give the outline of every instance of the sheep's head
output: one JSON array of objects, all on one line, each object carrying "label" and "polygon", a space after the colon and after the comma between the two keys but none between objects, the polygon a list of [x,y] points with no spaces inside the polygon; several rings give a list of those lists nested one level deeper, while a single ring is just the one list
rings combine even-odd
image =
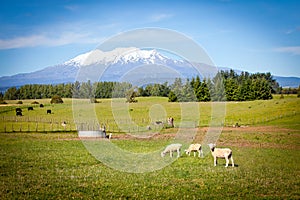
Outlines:
[{"label": "sheep's head", "polygon": [[163,157],[167,154],[165,152],[161,152],[161,157]]},{"label": "sheep's head", "polygon": [[216,146],[216,144],[213,144],[212,143],[208,144],[208,145],[212,151],[213,151]]}]

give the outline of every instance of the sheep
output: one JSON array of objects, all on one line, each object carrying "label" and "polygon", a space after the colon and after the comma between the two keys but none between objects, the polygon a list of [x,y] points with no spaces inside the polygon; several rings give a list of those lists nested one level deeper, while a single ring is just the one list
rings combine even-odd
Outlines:
[{"label": "sheep", "polygon": [[68,124],[64,121],[60,124],[64,127],[66,127],[66,124]]},{"label": "sheep", "polygon": [[167,155],[165,154],[169,152],[170,154],[171,159],[172,157],[173,152],[177,151],[177,158],[180,157],[180,150],[182,146],[182,144],[178,144],[180,143],[176,144],[171,144],[166,147],[164,151],[161,152],[161,157],[165,157],[163,156]]},{"label": "sheep", "polygon": [[214,158],[214,166],[218,165],[217,164],[217,158],[225,158],[226,162],[226,163],[225,167],[228,167],[229,162],[229,158],[231,159],[232,167],[234,167],[234,163],[232,154],[232,150],[228,148],[216,148],[216,145],[214,144],[208,144],[208,145],[210,148],[212,155]]},{"label": "sheep", "polygon": [[105,134],[105,138],[110,139],[111,139],[112,135],[112,133],[111,133],[108,135]]},{"label": "sheep", "polygon": [[158,125],[163,125],[165,123],[161,121],[155,121],[155,123],[153,124]]},{"label": "sheep", "polygon": [[202,149],[201,144],[197,144],[199,143],[195,144],[191,144],[188,149],[185,150],[186,154],[190,156],[190,153],[193,152],[194,152],[194,157],[196,156],[196,152],[198,152],[198,157],[203,156],[203,152]]},{"label": "sheep", "polygon": [[171,118],[168,118],[167,122],[168,120],[168,126],[172,128],[174,128],[174,118],[170,117]]}]

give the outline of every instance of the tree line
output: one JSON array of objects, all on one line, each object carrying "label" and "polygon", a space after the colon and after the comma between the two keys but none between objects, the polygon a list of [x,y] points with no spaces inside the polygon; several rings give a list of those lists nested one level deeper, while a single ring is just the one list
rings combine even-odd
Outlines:
[{"label": "tree line", "polygon": [[141,87],[134,86],[130,83],[124,82],[96,82],[92,83],[91,81],[60,84],[32,84],[24,85],[18,88],[14,87],[8,88],[4,94],[0,94],[0,98],[7,100],[26,99],[35,99],[50,98],[57,95],[63,98],[116,98],[125,97],[130,100],[134,100],[134,97],[143,96],[157,96],[168,97],[170,102],[214,101],[244,101],[264,99],[272,99],[272,94],[281,92],[281,89],[270,73],[259,73],[251,74],[247,72],[243,72],[239,74],[232,70],[228,71],[219,71],[212,79],[208,78],[205,78],[201,80],[199,76],[189,79],[183,80],[180,78],[176,78],[172,84],[165,83],[161,84],[151,84]]},{"label": "tree line", "polygon": [[84,82],[80,82],[76,81],[75,83],[58,84],[52,85],[54,84],[30,84],[24,85],[18,88],[16,87],[12,87],[8,88],[6,92],[2,95],[3,99],[7,100],[26,99],[35,99],[52,98],[55,94],[63,98],[104,98],[121,97],[125,97],[125,92],[131,88],[132,88],[132,84],[123,82],[124,83],[114,82],[97,82],[93,83],[90,81]]},{"label": "tree line", "polygon": [[150,85],[145,88],[139,88],[139,94],[142,96],[168,96],[170,102],[181,102],[204,101],[239,101],[262,100],[272,99],[273,98],[272,94],[280,93],[282,89],[270,73],[258,73],[252,74],[245,72],[238,74],[233,70],[228,71],[221,71],[216,74],[214,78],[205,78],[201,81],[200,77],[198,76],[190,80],[188,79],[184,81],[180,78],[176,78],[173,84],[168,86],[167,83]]}]

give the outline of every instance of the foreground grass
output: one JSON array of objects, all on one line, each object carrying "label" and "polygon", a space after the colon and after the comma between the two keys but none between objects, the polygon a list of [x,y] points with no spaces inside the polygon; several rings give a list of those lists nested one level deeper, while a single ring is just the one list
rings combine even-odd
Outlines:
[{"label": "foreground grass", "polygon": [[[221,136],[219,145],[232,146],[236,167],[225,168],[223,159],[217,167],[213,167],[213,161],[210,155],[203,158],[188,157],[184,155],[172,164],[158,171],[138,174],[116,171],[104,165],[89,154],[76,134],[70,134],[56,133],[52,134],[30,133],[0,133],[0,199],[7,199],[97,199],[222,199],[300,199],[300,190],[299,131],[293,130],[264,132],[265,134],[257,132],[245,131],[241,133],[236,129],[224,131]],[[153,151],[158,144],[162,144],[168,140],[133,140],[113,140],[114,143],[122,148],[127,146],[127,150],[135,152],[144,152]],[[265,145],[256,145],[261,139]],[[237,139],[242,143],[231,143]],[[246,141],[248,145],[244,145]]]},{"label": "foreground grass", "polygon": [[[188,157],[184,155],[170,165],[158,171],[136,174],[117,171],[106,166],[92,156],[78,138],[76,133],[68,132],[76,129],[73,117],[71,99],[66,99],[64,104],[56,105],[50,105],[48,100],[38,100],[45,108],[34,107],[34,111],[26,111],[27,106],[32,106],[32,100],[23,101],[23,105],[14,105],[15,101],[11,101],[9,105],[0,107],[0,199],[106,199],[243,199],[300,199],[300,138],[300,109],[299,105],[300,99],[293,96],[286,96],[283,100],[276,96],[273,100],[265,101],[241,102],[226,102],[226,125],[238,123],[242,125],[251,125],[244,128],[232,128],[224,127],[223,132],[218,141],[218,146],[224,146],[233,148],[235,162],[238,167],[225,169],[223,159],[217,167],[213,167],[213,161],[210,155],[203,158]],[[168,103],[166,98],[155,97],[151,98],[138,98],[139,103],[129,105],[128,110],[132,119],[136,123],[144,126],[150,121],[151,115],[167,117],[172,116],[176,122],[180,121],[181,113],[180,103]],[[129,139],[111,140],[115,145],[132,152],[151,152],[163,147],[171,140],[168,136],[146,140]],[[111,100],[105,99],[95,105],[96,115],[100,122],[107,123],[112,127],[116,126],[111,108]],[[201,115],[199,130],[194,142],[202,142],[203,136],[210,121],[211,103],[199,103]],[[58,130],[58,133],[21,133],[17,130],[24,127],[34,131],[52,130]],[[15,107],[23,107],[23,118],[15,119]],[[175,134],[178,128],[173,129],[164,129],[159,133],[164,136]],[[14,133],[3,133],[4,128],[14,127]],[[66,120],[68,125],[65,131],[59,124]],[[50,109],[55,113],[50,115],[45,114],[46,109]],[[82,114],[83,119],[87,113],[83,107]],[[42,122],[42,125],[36,126],[37,122]]]}]

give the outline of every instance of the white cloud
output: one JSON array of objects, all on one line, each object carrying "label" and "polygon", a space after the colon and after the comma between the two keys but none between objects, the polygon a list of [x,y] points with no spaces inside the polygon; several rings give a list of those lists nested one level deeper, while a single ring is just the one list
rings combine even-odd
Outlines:
[{"label": "white cloud", "polygon": [[167,19],[172,17],[174,16],[170,14],[166,14],[162,13],[163,14],[157,14],[153,15],[150,17],[151,21],[156,22],[161,21],[165,19]]},{"label": "white cloud", "polygon": [[77,5],[67,5],[63,7],[65,8],[65,9],[73,12],[79,10],[79,6]]},{"label": "white cloud", "polygon": [[5,39],[0,39],[0,49],[5,49],[24,48],[28,47],[45,46],[58,46],[70,44],[86,43],[87,44],[97,44],[102,41],[104,40],[104,38],[100,38],[94,37],[89,34],[77,33],[68,32],[64,32],[58,36],[50,36],[46,34],[39,34],[26,36],[22,36],[14,38],[3,40]]},{"label": "white cloud", "polygon": [[300,46],[286,46],[288,47],[283,47],[275,48],[274,50],[277,52],[289,53],[293,55],[300,55]]},{"label": "white cloud", "polygon": [[296,28],[286,30],[286,31],[283,32],[288,35],[289,34],[291,34],[296,33],[300,31],[300,27],[296,27]]},{"label": "white cloud", "polygon": [[51,25],[43,26],[36,27],[31,30],[30,34],[25,34],[14,37],[6,38],[0,38],[0,49],[10,49],[31,47],[42,46],[59,46],[71,44],[93,44],[97,45],[105,40],[107,36],[115,32],[116,27],[119,25],[115,23],[101,24],[97,23],[99,22],[83,21],[77,21],[70,23],[59,23]]}]

